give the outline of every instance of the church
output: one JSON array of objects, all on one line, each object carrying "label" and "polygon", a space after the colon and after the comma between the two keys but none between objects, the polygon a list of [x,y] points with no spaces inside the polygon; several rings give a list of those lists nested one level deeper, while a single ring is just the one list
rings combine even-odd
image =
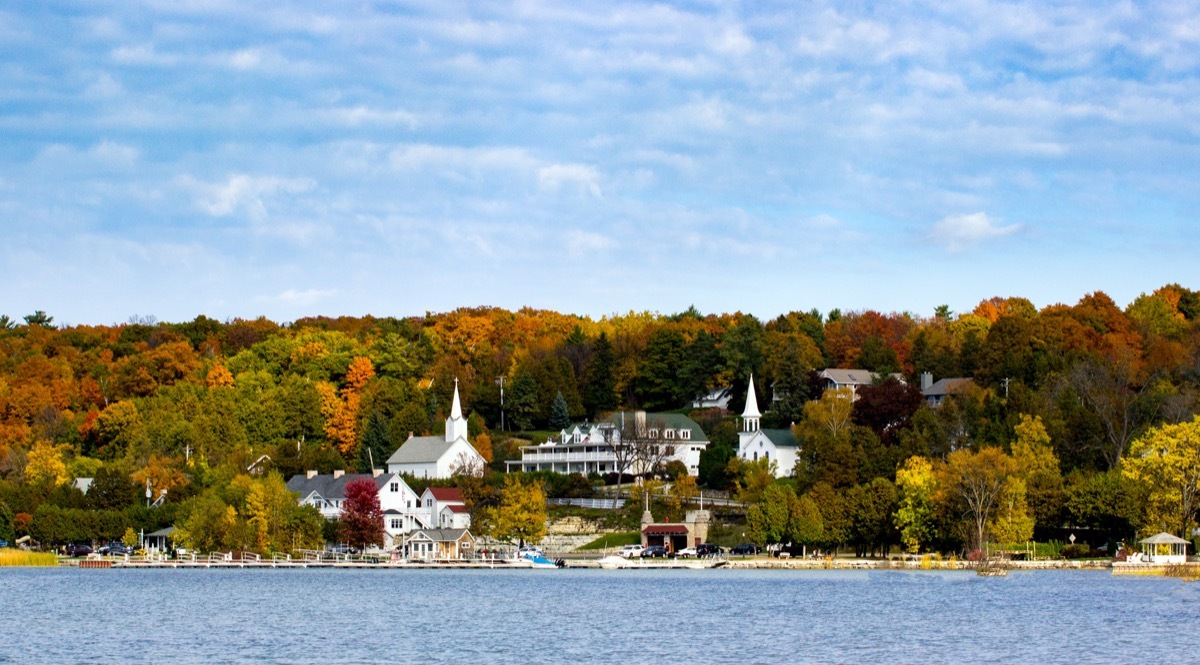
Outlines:
[{"label": "church", "polygon": [[468,475],[481,476],[487,463],[468,441],[468,423],[463,415],[456,379],[451,412],[446,421],[444,436],[411,436],[388,458],[388,473],[405,473],[417,478],[449,478],[456,475]]},{"label": "church", "polygon": [[744,460],[753,461],[765,459],[774,464],[774,474],[778,479],[792,475],[797,459],[799,447],[791,429],[760,429],[761,414],[758,407],[753,376],[750,376],[745,408],[742,417],[742,428],[739,435],[738,457]]}]

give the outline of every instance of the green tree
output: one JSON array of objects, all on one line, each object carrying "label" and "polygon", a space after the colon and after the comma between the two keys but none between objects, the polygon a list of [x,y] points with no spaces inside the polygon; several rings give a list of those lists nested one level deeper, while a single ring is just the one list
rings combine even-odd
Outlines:
[{"label": "green tree", "polygon": [[525,481],[516,475],[506,475],[500,494],[500,504],[486,512],[486,530],[496,540],[524,545],[528,542],[537,543],[545,536],[547,515],[546,500],[542,482],[533,480]]},{"label": "green tree", "polygon": [[527,371],[519,371],[513,381],[507,395],[506,408],[510,423],[518,430],[529,430],[533,429],[538,408],[537,401],[537,384]]},{"label": "green tree", "polygon": [[11,545],[15,540],[15,534],[13,521],[14,519],[14,514],[6,502],[0,500],[0,540],[8,542]]},{"label": "green tree", "polygon": [[362,430],[362,436],[359,447],[359,458],[358,462],[359,470],[364,473],[370,473],[375,469],[384,468],[392,447],[390,429],[386,418],[380,410],[372,410],[365,426]]},{"label": "green tree", "polygon": [[561,431],[570,426],[571,421],[567,403],[561,392],[558,392],[553,403],[549,420],[549,429],[556,431]]},{"label": "green tree", "polygon": [[583,404],[588,418],[595,418],[598,414],[613,411],[617,406],[616,381],[614,370],[614,352],[606,334],[602,332],[597,339],[587,368],[584,386]]},{"label": "green tree", "polygon": [[1025,487],[1027,504],[1036,524],[1048,527],[1057,525],[1062,511],[1064,484],[1058,460],[1051,445],[1051,440],[1039,416],[1031,417],[1027,414],[1020,414],[1021,421],[1014,428],[1016,437],[1012,444],[1012,453],[1016,466],[1017,474]]},{"label": "green tree", "polygon": [[37,310],[32,314],[23,317],[27,326],[35,326],[49,328],[54,321],[54,317],[47,315],[45,311]]},{"label": "green tree", "polygon": [[647,410],[654,411],[674,409],[679,407],[685,399],[680,393],[678,377],[683,364],[685,341],[681,332],[673,327],[664,327],[658,329],[651,334],[646,350],[642,358],[636,380],[636,392],[640,405]]},{"label": "green tree", "polygon": [[1124,473],[1129,477],[1149,485],[1148,530],[1162,529],[1186,537],[1190,534],[1200,508],[1200,415],[1189,422],[1163,425],[1148,431],[1132,443],[1123,465]]}]

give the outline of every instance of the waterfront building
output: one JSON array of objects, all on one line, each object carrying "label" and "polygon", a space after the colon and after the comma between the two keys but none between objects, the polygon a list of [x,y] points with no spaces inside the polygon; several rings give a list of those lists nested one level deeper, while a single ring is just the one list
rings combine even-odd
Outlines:
[{"label": "waterfront building", "polygon": [[598,423],[582,423],[569,426],[543,444],[520,447],[521,459],[506,462],[507,471],[551,471],[559,473],[616,473],[635,474],[647,472],[673,461],[680,461],[692,476],[697,476],[701,452],[708,446],[708,440],[699,424],[683,414],[619,411]]},{"label": "waterfront building", "polygon": [[448,529],[426,528],[417,530],[408,536],[404,542],[405,551],[408,558],[422,560],[441,560],[471,558],[475,550],[475,539],[467,529],[447,528]]}]

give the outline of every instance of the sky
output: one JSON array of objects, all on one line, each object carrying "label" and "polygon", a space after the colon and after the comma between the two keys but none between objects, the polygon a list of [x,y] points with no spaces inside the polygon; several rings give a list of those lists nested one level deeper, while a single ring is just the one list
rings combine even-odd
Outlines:
[{"label": "sky", "polygon": [[795,309],[905,311],[927,317],[942,303],[960,313],[993,296],[1023,296],[1041,308],[1103,290],[1120,306],[1169,282],[1200,289],[1200,2],[658,2],[258,2],[254,0],[9,2],[0,11],[0,313],[16,318],[44,309],[60,324],[113,324],[148,315],[162,321],[352,315],[408,316],[472,306],[549,309],[595,317],[632,311],[748,312],[765,320]]}]

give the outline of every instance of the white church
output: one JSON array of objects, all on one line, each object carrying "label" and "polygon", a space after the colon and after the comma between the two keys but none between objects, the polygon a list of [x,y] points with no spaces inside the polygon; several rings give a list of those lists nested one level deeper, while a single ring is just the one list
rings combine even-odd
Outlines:
[{"label": "white church", "polygon": [[774,474],[778,478],[791,476],[797,460],[799,447],[791,429],[761,429],[760,424],[761,414],[758,407],[753,376],[751,376],[748,389],[746,403],[742,416],[742,430],[739,434],[738,458],[749,461],[766,460],[775,464]]},{"label": "white church", "polygon": [[461,474],[481,476],[487,463],[468,441],[468,423],[463,416],[456,379],[451,412],[446,421],[444,436],[409,437],[388,459],[388,473],[406,473],[418,478],[448,478]]}]

